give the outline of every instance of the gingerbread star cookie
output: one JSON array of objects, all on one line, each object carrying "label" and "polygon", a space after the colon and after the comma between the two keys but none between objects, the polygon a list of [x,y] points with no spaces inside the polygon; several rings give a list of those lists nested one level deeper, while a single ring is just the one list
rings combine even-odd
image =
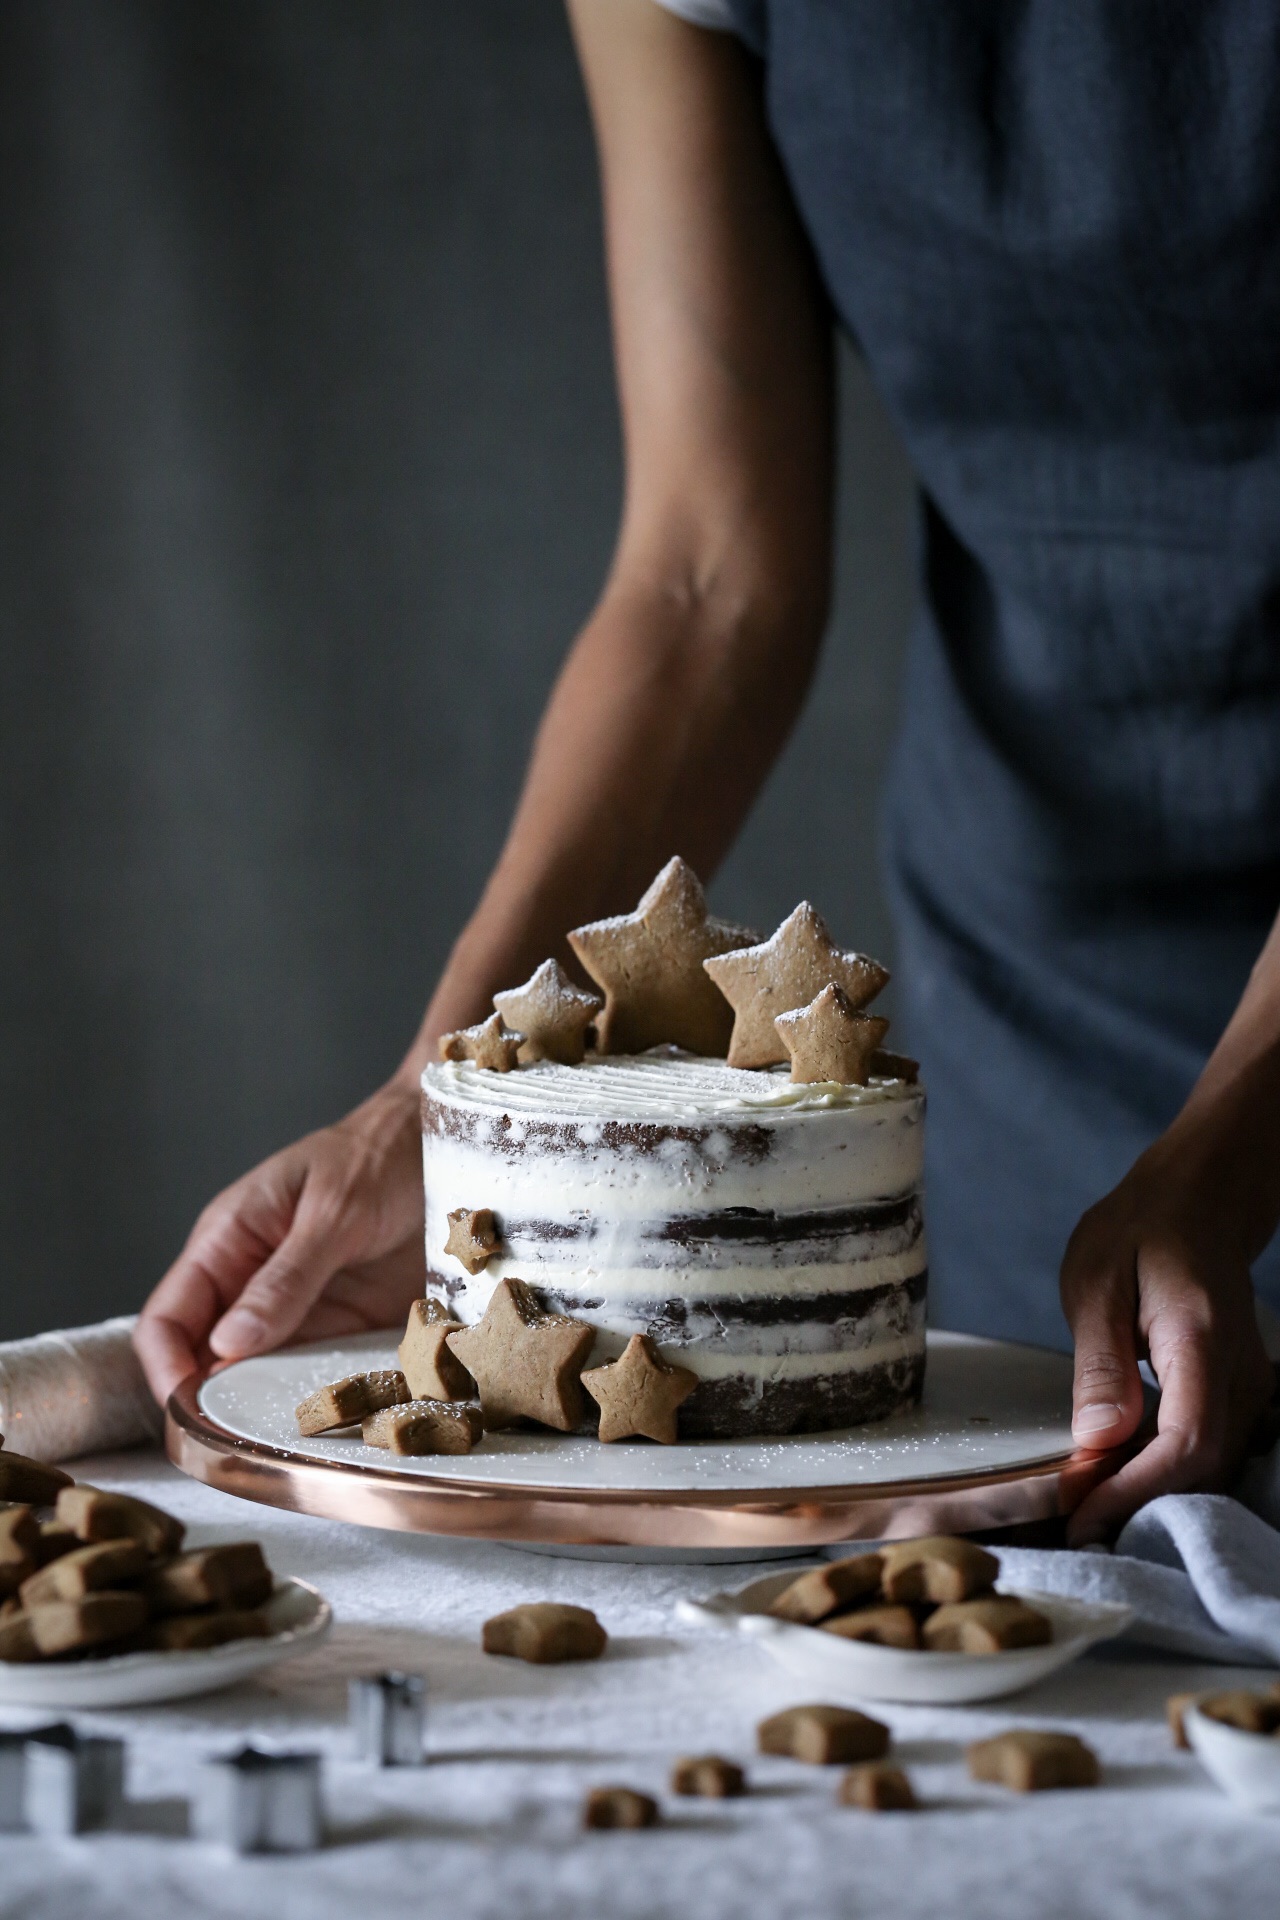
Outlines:
[{"label": "gingerbread star cookie", "polygon": [[474,1209],[461,1208],[448,1212],[449,1231],[444,1248],[445,1253],[454,1257],[472,1274],[479,1273],[499,1249],[500,1241],[492,1210],[487,1208]]},{"label": "gingerbread star cookie", "polygon": [[779,1015],[774,1024],[791,1061],[791,1081],[799,1083],[839,1082],[844,1084],[867,1085],[872,1061],[890,1022],[860,1013],[840,986],[828,985],[805,1007]]},{"label": "gingerbread star cookie", "polygon": [[506,1022],[525,1036],[518,1052],[521,1065],[544,1060],[570,1065],[580,1064],[585,1054],[586,1031],[603,1007],[602,998],[575,986],[555,959],[545,960],[522,987],[493,995],[495,1008]]},{"label": "gingerbread star cookie", "polygon": [[633,1335],[618,1361],[583,1372],[582,1385],[600,1407],[599,1439],[607,1443],[636,1435],[668,1445],[677,1441],[677,1410],[698,1384],[698,1376],[690,1370],[663,1363],[647,1335]]},{"label": "gingerbread star cookie", "polygon": [[751,1069],[785,1061],[787,1055],[774,1024],[777,1015],[805,1006],[828,984],[838,984],[856,1010],[866,1006],[888,982],[889,972],[869,957],[837,947],[823,918],[807,900],[793,911],[767,942],[705,960],[705,970],[733,1008],[735,1017],[728,1052],[728,1065]]},{"label": "gingerbread star cookie", "polygon": [[446,1344],[448,1334],[462,1330],[461,1325],[437,1299],[420,1297],[411,1304],[404,1335],[397,1350],[410,1401],[429,1400],[454,1401],[471,1397],[475,1384]]},{"label": "gingerbread star cookie", "polygon": [[494,1430],[527,1418],[561,1431],[573,1431],[582,1421],[584,1410],[580,1384],[580,1371],[595,1338],[595,1328],[572,1318],[543,1311],[531,1289],[518,1279],[499,1281],[480,1323],[446,1335],[446,1345],[477,1382],[485,1428]]},{"label": "gingerbread star cookie", "polygon": [[512,1071],[518,1065],[518,1050],[524,1038],[524,1034],[508,1030],[500,1013],[496,1012],[487,1019],[474,1025],[441,1036],[439,1042],[439,1057],[445,1061],[472,1061],[479,1067],[501,1072]]},{"label": "gingerbread star cookie", "polygon": [[596,1019],[597,1045],[601,1053],[636,1053],[665,1042],[697,1054],[724,1056],[733,1016],[716,983],[703,970],[703,960],[749,945],[757,936],[749,929],[709,916],[701,883],[684,860],[676,856],[658,874],[633,913],[595,922],[569,932],[569,942],[584,967],[605,993],[604,1012]]}]

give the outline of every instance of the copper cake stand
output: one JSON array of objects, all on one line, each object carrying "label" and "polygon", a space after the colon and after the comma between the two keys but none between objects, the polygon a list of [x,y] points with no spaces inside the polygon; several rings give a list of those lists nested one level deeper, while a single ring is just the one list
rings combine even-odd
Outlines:
[{"label": "copper cake stand", "polygon": [[458,1459],[394,1459],[345,1436],[302,1441],[292,1423],[292,1407],[313,1387],[343,1374],[394,1362],[394,1336],[384,1334],[297,1348],[190,1378],[171,1398],[166,1419],[166,1450],[180,1470],[226,1493],[293,1511],[397,1531],[487,1539],[534,1547],[723,1555],[797,1553],[847,1541],[998,1529],[1067,1515],[1118,1463],[1117,1456],[1072,1450],[1069,1431],[1071,1361],[1043,1350],[933,1333],[925,1403],[920,1412],[851,1432],[760,1441],[602,1447],[590,1438],[539,1433],[489,1435],[476,1454]]}]

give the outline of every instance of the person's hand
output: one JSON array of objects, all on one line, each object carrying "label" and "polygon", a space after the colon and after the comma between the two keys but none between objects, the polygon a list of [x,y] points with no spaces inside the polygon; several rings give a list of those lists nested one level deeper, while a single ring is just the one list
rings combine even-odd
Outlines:
[{"label": "person's hand", "polygon": [[1138,1361],[1147,1357],[1162,1389],[1155,1433],[1124,1466],[1087,1497],[1070,1521],[1067,1538],[1075,1547],[1108,1538],[1144,1503],[1169,1491],[1222,1489],[1237,1475],[1270,1406],[1275,1379],[1258,1330],[1249,1266],[1256,1252],[1232,1202],[1237,1163],[1224,1167],[1222,1150],[1173,1131],[1151,1149],[1112,1192],[1084,1215],[1068,1246],[1061,1273],[1062,1303],[1075,1340],[1073,1436],[1078,1447],[1108,1449],[1133,1439],[1142,1419],[1144,1402]]},{"label": "person's hand", "polygon": [[240,1358],[272,1348],[290,1337],[328,1337],[384,1327],[402,1321],[413,1298],[423,1291],[425,1274],[421,1149],[416,1088],[393,1082],[338,1124],[319,1131],[271,1157],[215,1198],[199,1217],[182,1253],[151,1295],[137,1324],[133,1341],[153,1392],[162,1406],[181,1379],[216,1359]]}]

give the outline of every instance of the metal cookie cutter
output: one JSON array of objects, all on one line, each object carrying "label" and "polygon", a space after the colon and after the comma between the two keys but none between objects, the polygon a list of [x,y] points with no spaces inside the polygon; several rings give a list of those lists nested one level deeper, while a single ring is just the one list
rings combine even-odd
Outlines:
[{"label": "metal cookie cutter", "polygon": [[32,1831],[50,1836],[69,1835],[118,1824],[124,1800],[124,1741],[111,1737],[78,1735],[69,1724],[57,1724],[23,1735],[23,1801],[26,1823]]},{"label": "metal cookie cutter", "polygon": [[349,1681],[349,1721],[360,1757],[381,1766],[413,1766],[423,1764],[426,1686],[423,1676],[398,1672],[386,1672]]},{"label": "metal cookie cutter", "polygon": [[313,1753],[268,1754],[247,1747],[236,1754],[211,1760],[204,1765],[194,1807],[194,1830],[199,1838],[222,1844],[239,1853],[311,1851],[321,1844],[323,1827],[320,1793],[320,1755]]}]

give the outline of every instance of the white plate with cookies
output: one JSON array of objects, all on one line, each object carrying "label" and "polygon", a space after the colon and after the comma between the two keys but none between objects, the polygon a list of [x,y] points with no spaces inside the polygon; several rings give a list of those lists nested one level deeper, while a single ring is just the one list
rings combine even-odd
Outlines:
[{"label": "white plate with cookies", "polygon": [[22,1707],[58,1711],[100,1710],[139,1706],[186,1698],[220,1690],[315,1647],[329,1632],[334,1618],[330,1604],[311,1584],[296,1578],[279,1579],[263,1610],[269,1630],[265,1635],[229,1641],[217,1646],[177,1651],[148,1651],[26,1663],[0,1663],[0,1707]]},{"label": "white plate with cookies", "polygon": [[[988,1641],[981,1652],[950,1646],[904,1646],[842,1636],[840,1612],[808,1623],[771,1613],[803,1578],[790,1571],[769,1575],[740,1590],[680,1601],[677,1612],[688,1623],[734,1631],[756,1642],[787,1671],[829,1697],[843,1693],[855,1699],[956,1706],[1016,1693],[1071,1663],[1091,1647],[1121,1634],[1134,1618],[1132,1609],[1119,1604],[1085,1602],[1064,1596],[1018,1591],[997,1585],[967,1597],[957,1592],[950,1606],[936,1602],[934,1619],[969,1608],[1023,1620],[1035,1615],[1043,1638],[1036,1644],[996,1646],[985,1633],[974,1637]],[[864,1599],[885,1615],[898,1610],[873,1593]],[[812,1569],[814,1577],[826,1578],[829,1568]],[[842,1616],[846,1623],[856,1617],[852,1606]],[[862,1563],[863,1555],[836,1567]]]}]

